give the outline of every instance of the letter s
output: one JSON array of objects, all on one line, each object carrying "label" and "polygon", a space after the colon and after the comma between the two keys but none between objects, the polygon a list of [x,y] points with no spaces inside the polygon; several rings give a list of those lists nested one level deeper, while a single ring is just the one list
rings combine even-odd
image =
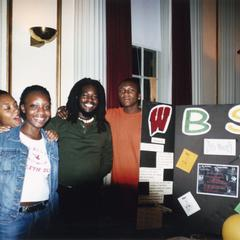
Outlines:
[{"label": "letter s", "polygon": [[[229,110],[228,115],[228,117],[232,120],[238,123],[240,123],[240,105],[237,105],[233,107]],[[225,129],[229,132],[235,134],[240,134],[240,125],[238,125],[232,122],[228,122],[227,124],[226,122]]]}]

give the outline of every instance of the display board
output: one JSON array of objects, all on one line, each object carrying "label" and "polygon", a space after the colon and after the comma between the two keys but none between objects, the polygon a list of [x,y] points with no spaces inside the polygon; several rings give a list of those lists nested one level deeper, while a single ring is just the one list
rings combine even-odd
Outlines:
[{"label": "display board", "polygon": [[173,202],[171,203],[173,211],[173,222],[177,227],[182,228],[191,233],[193,232],[215,234],[221,234],[222,225],[225,219],[232,214],[239,212],[239,186],[240,128],[240,105],[201,105],[197,106],[176,106],[174,165]]},{"label": "display board", "polygon": [[137,229],[161,228],[162,224],[162,213],[167,207],[168,198],[173,195],[173,167],[174,157],[173,153],[174,149],[174,108],[170,105],[144,101],[142,108],[142,127],[140,161],[139,183],[138,200],[137,225]]}]

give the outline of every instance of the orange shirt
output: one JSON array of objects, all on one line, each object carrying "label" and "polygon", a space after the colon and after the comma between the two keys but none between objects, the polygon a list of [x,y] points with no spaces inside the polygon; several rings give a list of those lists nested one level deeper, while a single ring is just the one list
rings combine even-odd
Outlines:
[{"label": "orange shirt", "polygon": [[112,132],[113,150],[112,182],[114,184],[127,185],[132,187],[137,188],[139,177],[140,148],[141,128],[141,124],[142,116],[141,112],[128,114],[130,113],[124,113],[123,108],[113,108],[107,110],[106,118],[110,124]]}]

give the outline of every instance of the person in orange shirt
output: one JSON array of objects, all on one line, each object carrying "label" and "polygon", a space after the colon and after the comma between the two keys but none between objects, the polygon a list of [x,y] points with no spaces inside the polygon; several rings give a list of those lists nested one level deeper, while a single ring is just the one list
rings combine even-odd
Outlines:
[{"label": "person in orange shirt", "polygon": [[127,225],[131,224],[136,225],[137,199],[137,192],[139,176],[140,148],[142,112],[139,106],[140,98],[140,87],[139,83],[136,79],[130,78],[121,81],[118,87],[118,96],[121,106],[118,108],[111,108],[107,110],[106,118],[110,125],[112,133],[113,151],[113,164],[111,176],[111,183],[113,187],[113,194],[112,194],[114,201],[112,201],[113,212],[115,212],[114,218],[119,220],[121,224],[125,223]]}]

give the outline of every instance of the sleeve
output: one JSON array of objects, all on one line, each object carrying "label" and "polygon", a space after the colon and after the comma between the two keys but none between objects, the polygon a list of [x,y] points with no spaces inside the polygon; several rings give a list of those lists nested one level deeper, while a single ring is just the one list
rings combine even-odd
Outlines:
[{"label": "sleeve", "polygon": [[111,122],[112,118],[112,109],[107,109],[105,117],[108,122]]},{"label": "sleeve", "polygon": [[105,177],[107,174],[111,172],[112,166],[113,153],[112,144],[112,140],[110,127],[107,127],[106,138],[105,144],[102,150],[102,158],[101,173],[100,171],[101,177]]}]

